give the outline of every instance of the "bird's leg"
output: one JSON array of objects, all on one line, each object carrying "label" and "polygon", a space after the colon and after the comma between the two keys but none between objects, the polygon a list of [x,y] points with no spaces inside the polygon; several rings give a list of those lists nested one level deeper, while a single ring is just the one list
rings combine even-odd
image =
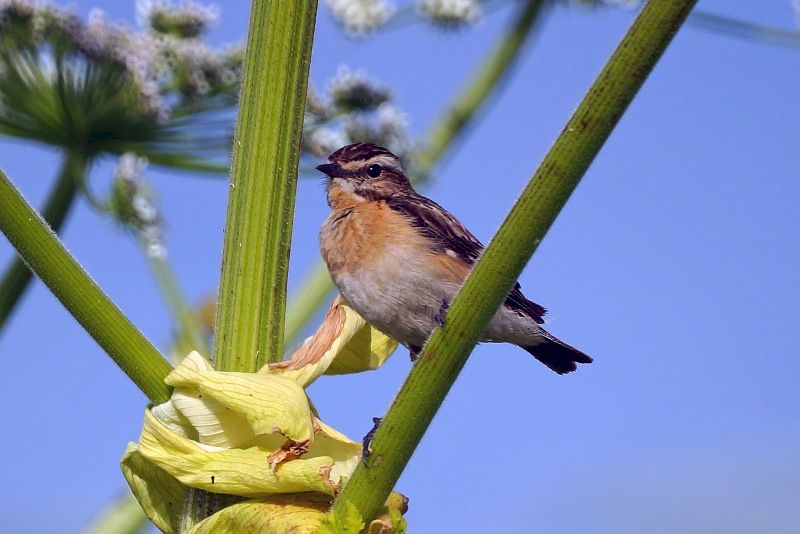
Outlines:
[{"label": "bird's leg", "polygon": [[408,346],[409,350],[409,356],[412,363],[416,363],[419,357],[421,351],[421,347],[416,345],[410,345]]},{"label": "bird's leg", "polygon": [[371,454],[371,443],[373,439],[375,434],[380,426],[382,422],[382,418],[378,417],[373,417],[373,426],[371,430],[363,437],[362,442],[363,447],[362,450],[362,462],[366,465],[367,461]]},{"label": "bird's leg", "polygon": [[449,303],[446,299],[442,299],[442,304],[437,314],[434,319],[440,327],[444,326],[446,313],[449,308]]}]

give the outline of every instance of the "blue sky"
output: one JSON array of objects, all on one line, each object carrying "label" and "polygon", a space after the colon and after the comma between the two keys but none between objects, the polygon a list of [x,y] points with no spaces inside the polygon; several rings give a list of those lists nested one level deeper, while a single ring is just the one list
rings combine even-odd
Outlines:
[{"label": "blue sky", "polygon": [[[772,47],[686,27],[681,31],[573,195],[520,279],[528,296],[550,308],[550,331],[594,356],[596,362],[567,377],[556,376],[516,347],[484,345],[475,351],[396,488],[410,497],[411,532],[573,532],[577,533],[700,532],[796,532],[800,523],[800,432],[797,387],[800,284],[800,180],[800,50]],[[117,465],[127,442],[137,437],[146,400],[40,283],[36,283],[0,339],[0,387],[6,394],[0,443],[4,480],[0,490],[7,532],[73,532],[83,527],[126,486]],[[626,10],[555,7],[510,79],[462,143],[437,170],[435,183],[425,191],[464,221],[479,238],[487,242],[634,16]],[[320,11],[310,82],[320,87],[343,63],[391,86],[415,133],[423,133],[501,32],[511,12],[503,8],[463,33],[441,33],[417,24],[356,41],[342,36],[323,6]],[[224,182],[150,170],[166,220],[169,253],[189,297],[198,301],[217,284],[227,187]],[[72,214],[62,235],[69,248],[140,329],[163,348],[169,343],[168,315],[135,244],[82,203]],[[385,367],[373,373],[320,380],[309,392],[326,422],[358,438],[387,407],[411,365],[402,350]],[[0,138],[0,165],[34,204],[39,205],[56,172],[56,154],[37,146]],[[317,231],[327,212],[321,179],[302,180],[298,190],[290,287],[317,261]],[[785,28],[796,27],[789,0],[759,2],[700,0],[701,9]],[[249,2],[225,2],[212,41],[243,41]],[[101,6],[113,20],[134,21],[132,2],[73,1],[80,14]],[[92,176],[96,184],[106,183],[110,165],[104,164]],[[13,253],[3,239],[0,251],[3,266]]]}]

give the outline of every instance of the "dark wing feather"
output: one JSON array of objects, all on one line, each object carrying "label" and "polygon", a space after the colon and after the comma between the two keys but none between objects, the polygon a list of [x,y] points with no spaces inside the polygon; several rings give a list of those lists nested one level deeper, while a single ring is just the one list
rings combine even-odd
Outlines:
[{"label": "dark wing feather", "polygon": [[[423,196],[414,193],[410,194],[395,195],[385,200],[391,209],[401,213],[409,218],[413,226],[418,229],[420,233],[431,240],[433,250],[444,253],[451,251],[467,264],[473,265],[483,252],[484,247],[480,241],[452,215],[443,208],[433,201]],[[523,294],[519,283],[515,283],[513,288],[503,303],[511,309],[529,316],[538,324],[542,324],[547,309],[527,299]]]}]

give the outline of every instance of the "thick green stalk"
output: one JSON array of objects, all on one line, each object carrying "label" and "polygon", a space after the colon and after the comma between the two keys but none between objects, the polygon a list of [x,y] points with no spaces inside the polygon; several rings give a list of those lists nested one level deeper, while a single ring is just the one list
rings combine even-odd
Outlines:
[{"label": "thick green stalk", "polygon": [[[488,105],[490,97],[505,78],[521,53],[542,11],[543,0],[528,0],[522,7],[506,32],[487,56],[473,77],[463,86],[457,99],[434,124],[436,125],[427,137],[427,143],[415,158],[414,168],[419,174],[415,181],[423,180],[442,157],[466,132],[467,127],[478,113]],[[334,288],[324,263],[318,262],[304,279],[311,284],[301,284],[299,294],[292,298],[287,315],[286,339],[292,341]]]},{"label": "thick green stalk", "polygon": [[485,328],[581,178],[668,44],[689,13],[696,0],[651,0],[645,6],[548,153],[450,307],[444,327],[435,330],[387,414],[372,443],[372,453],[366,466],[359,465],[334,506],[334,512],[343,514],[348,501],[355,505],[365,519],[373,518],[379,511]]},{"label": "thick green stalk", "polygon": [[[58,178],[46,201],[41,213],[54,232],[59,231],[76,196],[77,185],[82,180],[89,163],[87,158],[83,155],[75,152],[66,152],[64,156],[60,173]],[[0,332],[27,288],[32,278],[32,273],[20,258],[15,257],[6,270],[0,282]]]},{"label": "thick green stalk", "polygon": [[301,134],[317,4],[316,0],[253,0],[237,126],[233,147],[232,170],[224,244],[222,270],[214,335],[214,360],[216,369],[254,372],[266,362],[281,360],[283,342],[286,284]]},{"label": "thick green stalk", "polygon": [[41,279],[75,318],[143,392],[152,402],[159,403],[168,400],[171,389],[162,381],[171,369],[170,365],[144,335],[133,325],[104,293],[69,253],[40,216],[35,212],[1,170],[0,172],[0,228],[32,271]]},{"label": "thick green stalk", "polygon": [[[252,4],[239,111],[233,147],[231,183],[228,204],[221,277],[214,333],[213,361],[217,370],[254,372],[268,361],[279,361],[282,356],[286,287],[302,126],[317,5],[316,0],[253,0]],[[188,529],[206,516],[233,502],[231,497],[189,489],[181,522],[181,531]]]}]

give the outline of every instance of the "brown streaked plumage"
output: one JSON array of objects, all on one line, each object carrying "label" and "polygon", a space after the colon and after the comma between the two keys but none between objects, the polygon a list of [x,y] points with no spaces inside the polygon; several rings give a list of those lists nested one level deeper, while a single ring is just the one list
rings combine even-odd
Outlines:
[{"label": "brown streaked plumage", "polygon": [[[396,156],[386,149],[375,145],[359,143],[343,147],[330,155],[327,163],[316,167],[328,176],[328,202],[332,209],[320,232],[321,253],[343,298],[370,323],[409,348],[415,356],[441,319],[441,314],[455,295],[485,247],[457,219],[436,203],[414,191]],[[524,297],[518,282],[491,321],[483,337],[484,341],[513,343],[520,346],[557,373],[563,374],[576,370],[576,363],[592,363],[590,357],[556,338],[541,327],[546,309]]]}]

